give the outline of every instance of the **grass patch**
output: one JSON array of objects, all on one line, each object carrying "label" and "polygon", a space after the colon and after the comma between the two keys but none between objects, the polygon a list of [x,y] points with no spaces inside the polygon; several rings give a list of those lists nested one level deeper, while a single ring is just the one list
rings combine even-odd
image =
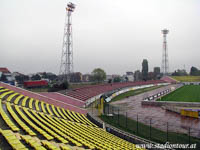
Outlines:
[{"label": "grass patch", "polygon": [[177,80],[181,82],[200,82],[200,76],[170,76],[176,80]]},{"label": "grass patch", "polygon": [[158,100],[161,101],[170,101],[185,102],[200,102],[200,85],[186,85],[182,87],[165,96],[164,96],[160,99]]},{"label": "grass patch", "polygon": [[[136,121],[129,118],[127,118],[127,127],[126,124],[126,117],[123,115],[119,115],[119,123],[118,120],[118,115],[113,116],[115,117],[110,117],[103,115],[100,118],[107,123],[113,126],[122,130],[141,137],[147,139],[160,143],[166,143],[167,141],[171,143],[173,143],[188,144],[190,139],[190,144],[196,143],[199,148],[200,144],[200,139],[198,139],[194,137],[190,137],[185,134],[180,134],[173,132],[168,132],[168,133],[163,131],[153,127],[151,127],[151,132],[150,130],[150,126],[144,124]],[[166,131],[167,131],[167,124],[166,126]],[[149,122],[150,124],[150,121]]]},{"label": "grass patch", "polygon": [[160,88],[161,87],[163,86],[154,86],[152,87],[144,88],[142,89],[132,90],[121,94],[115,97],[110,101],[112,102],[117,101],[128,97],[137,95],[145,92]]}]

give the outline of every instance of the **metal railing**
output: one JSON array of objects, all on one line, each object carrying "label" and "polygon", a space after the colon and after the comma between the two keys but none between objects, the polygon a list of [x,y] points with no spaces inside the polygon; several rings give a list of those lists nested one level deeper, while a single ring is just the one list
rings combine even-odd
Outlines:
[{"label": "metal railing", "polygon": [[[189,126],[177,125],[170,123],[173,121],[162,121],[157,117],[148,116],[144,116],[140,114],[132,115],[134,114],[129,114],[125,108],[121,107],[120,108],[109,104],[105,104],[104,109],[104,113],[103,117],[104,121],[112,125],[124,130],[128,132],[144,138],[153,141],[160,143],[164,143],[168,142],[176,144],[178,143],[185,144],[197,144],[197,147],[200,148],[200,129]],[[131,118],[129,117],[127,116],[131,116]]]}]

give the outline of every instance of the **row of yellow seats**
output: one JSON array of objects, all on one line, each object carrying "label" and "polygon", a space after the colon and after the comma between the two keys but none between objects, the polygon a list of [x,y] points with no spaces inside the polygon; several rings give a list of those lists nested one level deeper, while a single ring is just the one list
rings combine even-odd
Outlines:
[{"label": "row of yellow seats", "polygon": [[[77,136],[74,132],[69,130],[70,129],[68,129],[65,127],[69,125],[67,125],[62,122],[57,118],[55,117],[53,118],[48,115],[44,116],[44,114],[40,113],[39,113],[43,118],[54,126],[55,126],[64,133],[74,138],[75,140],[80,142],[84,145],[90,148],[90,149],[94,149],[95,147],[95,145],[93,145],[90,143],[88,143],[88,141],[81,140],[80,136]],[[92,138],[91,140],[93,140]]]},{"label": "row of yellow seats", "polygon": [[74,111],[65,110],[67,111],[67,114],[63,108],[63,110],[64,114],[70,119],[67,119],[73,122],[75,122],[73,121],[81,123],[92,126],[97,127],[97,126],[90,121],[85,117],[85,115],[79,113],[75,113]]},{"label": "row of yellow seats", "polygon": [[9,112],[14,119],[18,124],[20,126],[21,126],[22,129],[26,131],[29,135],[33,136],[36,135],[23,121],[19,118],[13,110],[11,105],[8,101],[6,104],[8,112]]},{"label": "row of yellow seats", "polygon": [[[97,127],[97,126],[92,123],[88,120],[87,121],[86,117],[82,117],[85,115],[79,113],[75,113],[74,111],[65,110],[67,111],[67,114],[63,108],[62,111],[63,109],[63,114],[59,107],[57,107],[57,110],[60,115],[57,115],[57,117],[58,117],[72,121],[78,122],[89,125]],[[55,110],[54,106],[52,106],[54,111],[55,111]],[[61,116],[63,117],[60,117]]]},{"label": "row of yellow seats", "polygon": [[[14,97],[17,95],[18,95],[14,101],[14,104],[18,104],[20,99],[25,96],[23,95],[22,95],[11,90],[7,89],[0,89],[0,94],[1,92],[0,97],[1,99],[5,98],[6,95],[10,95],[6,98],[8,99],[6,100],[10,102],[13,98]],[[22,105],[26,106],[25,105],[25,103],[28,98],[27,95],[23,100]]]},{"label": "row of yellow seats", "polygon": [[33,148],[36,150],[46,150],[46,148],[44,147],[35,140],[30,136],[26,135],[24,135],[20,137],[22,138],[22,139]]},{"label": "row of yellow seats", "polygon": [[46,131],[50,134],[55,138],[63,143],[68,143],[67,139],[66,141],[62,136],[60,136],[53,131],[45,125],[40,121],[33,116],[28,110],[27,108],[23,108],[23,109],[28,116],[33,120],[35,120],[33,121]]},{"label": "row of yellow seats", "polygon": [[[126,148],[127,150],[128,148],[131,149],[135,147],[135,145],[128,142],[117,137],[112,135],[113,134],[109,134],[106,132],[105,131],[103,132],[99,130],[87,129],[83,128],[83,126],[79,125],[82,130],[86,130],[83,132],[87,133],[89,132],[91,133],[90,138],[95,138],[103,142],[110,147],[114,148],[121,147],[121,146]],[[95,133],[95,135],[91,134],[94,133]]]},{"label": "row of yellow seats", "polygon": [[[91,134],[94,134],[94,137],[90,137],[90,135],[88,138],[88,134],[90,133],[87,132],[88,128],[92,128],[91,127],[80,124],[78,125],[83,126],[85,126],[86,132],[84,133],[81,131],[74,131],[77,130],[77,129],[78,128],[73,125],[77,124],[79,123],[70,123],[73,124],[71,127],[68,123],[66,126],[66,124],[64,125],[63,123],[62,125],[66,127],[69,127],[70,131],[71,129],[75,129],[72,131],[75,132],[77,135],[80,134],[79,136],[82,136],[82,138],[87,138],[87,141],[93,142],[97,140],[97,142],[103,143],[104,144],[99,144],[100,147],[105,148],[104,143],[104,137],[102,137],[102,141],[98,141],[96,138],[96,134],[93,133],[95,133],[93,130]],[[132,144],[124,140],[121,140],[129,144],[130,146],[134,144]],[[107,144],[112,143],[112,142],[113,141],[109,140],[108,139]],[[99,128],[94,128],[92,129],[96,130]],[[116,141],[115,144],[112,145],[116,145],[118,144]],[[121,149],[119,144],[118,148]],[[104,130],[98,130],[102,132]],[[107,135],[108,133],[104,131]],[[111,148],[112,146],[110,145],[109,147]],[[97,144],[98,146],[98,143],[94,143]],[[131,146],[130,149],[132,149]],[[64,121],[66,122],[65,119]],[[108,144],[107,147],[108,149]],[[69,123],[69,121],[67,122]],[[109,135],[111,135],[110,133]],[[59,123],[61,124],[60,122]]]},{"label": "row of yellow seats", "polygon": [[[13,98],[14,97],[17,95],[20,95],[14,100],[14,104],[18,104],[20,99],[24,96],[22,95],[17,94],[19,93],[13,93],[13,91],[8,91],[8,89],[2,89],[1,91],[0,89],[0,93],[2,91],[7,91],[0,96],[3,98],[7,95],[10,94],[12,94],[8,96],[7,101],[9,101],[10,102]],[[31,108],[32,109],[34,99],[32,98],[30,98],[29,101],[28,105],[30,109]],[[22,106],[25,106],[26,104],[26,100],[27,102],[28,98],[27,96],[23,98],[22,102]],[[38,104],[39,102],[37,99],[35,102],[35,107],[37,111],[40,111]],[[48,103],[46,106],[48,111],[50,115],[54,115],[53,114],[50,109],[50,105]],[[52,108],[54,113],[56,114],[56,116],[60,117],[60,116],[57,112],[54,106],[55,105],[51,105]],[[42,101],[41,105],[43,112],[47,112],[45,110],[45,105],[44,107],[45,103],[43,102]],[[67,118],[63,116],[65,115],[62,115],[65,120]],[[59,110],[61,109],[57,107],[57,110]]]},{"label": "row of yellow seats", "polygon": [[[6,102],[6,105],[9,112],[12,116],[25,131],[26,129],[28,133],[31,135],[36,135],[35,133],[30,130],[30,129],[30,128],[27,127],[26,124],[23,123],[18,117],[13,110],[10,104],[11,103]],[[18,109],[16,109],[18,113],[22,115],[22,117],[26,120],[27,120],[25,116],[25,114],[24,116],[22,112],[21,114],[19,108],[18,106],[14,106]],[[34,148],[39,150],[39,149],[43,148],[41,147],[36,148],[36,146],[40,146],[36,144],[32,144],[34,143],[32,142],[31,146],[34,146]],[[61,146],[61,149],[70,149],[66,146]],[[18,144],[17,146],[12,147],[14,148],[15,147],[19,148]],[[13,128],[11,128],[15,131],[19,131],[17,130],[16,130]],[[4,111],[4,113],[7,117],[8,119],[8,117],[5,113]],[[29,129],[30,131],[29,133],[28,131]],[[65,142],[61,141],[64,143],[67,143]],[[29,123],[31,122],[29,121],[28,121]],[[8,132],[3,132],[6,133]],[[9,137],[9,134],[8,135]]]},{"label": "row of yellow seats", "polygon": [[[36,150],[45,150],[49,149],[54,150],[60,150],[61,147],[61,150],[71,150],[71,148],[65,145],[60,145],[60,148],[57,147],[51,143],[47,141],[43,140],[41,141],[42,145],[37,141],[32,138],[31,136],[25,135],[21,135],[22,140],[23,140],[33,148]],[[22,144],[22,143],[15,135],[11,130],[4,130],[0,129],[0,135],[1,133],[12,148],[14,150],[28,150],[24,144]]]},{"label": "row of yellow seats", "polygon": [[53,137],[46,132],[40,128],[27,118],[25,114],[21,111],[18,105],[15,105],[15,108],[19,115],[33,128],[47,139],[50,140],[54,139],[54,137]]},{"label": "row of yellow seats", "polygon": [[42,144],[47,148],[51,150],[61,150],[59,148],[52,144],[48,141],[42,141]]},{"label": "row of yellow seats", "polygon": [[44,114],[43,113],[39,113],[39,116],[36,112],[32,111],[35,116],[39,119],[44,122],[46,122],[46,126],[47,125],[52,128],[55,132],[62,136],[69,141],[77,146],[81,147],[83,145],[81,144],[69,136],[72,136],[64,130],[59,126],[55,125],[54,123],[49,120],[49,118],[45,117],[48,116],[48,115],[45,116]]},{"label": "row of yellow seats", "polygon": [[4,111],[2,107],[2,102],[0,98],[0,113],[3,119],[10,128],[14,131],[19,131],[20,130],[10,119]]},{"label": "row of yellow seats", "polygon": [[[65,124],[66,123],[60,121],[58,118],[54,117],[54,119],[47,115],[46,116],[51,120],[47,122],[49,122],[53,124],[54,122],[54,126],[56,126],[60,128],[62,128],[60,129],[64,131],[62,132],[65,132],[69,134],[71,136],[75,136],[73,137],[77,139],[76,140],[80,142],[84,145],[89,147],[91,149],[98,148],[100,147],[94,146],[96,145],[89,143],[91,142],[95,139],[91,139],[87,140],[83,139],[85,138],[80,131],[78,134],[74,132],[73,127],[71,128],[69,128],[69,125]],[[69,122],[69,121],[64,120],[64,121]],[[90,140],[90,142],[88,141]],[[67,129],[68,128],[70,129]],[[81,135],[78,135],[79,134]]]},{"label": "row of yellow seats", "polygon": [[59,148],[55,146],[55,145],[48,141],[44,140],[40,141],[42,143],[40,143],[36,140],[34,140],[31,136],[27,135],[22,135],[24,136],[21,136],[23,140],[33,148],[36,150],[46,150],[46,148],[52,150],[60,150],[60,149],[61,148],[61,150],[70,150],[72,149],[66,145],[62,145],[58,146],[61,147]]},{"label": "row of yellow seats", "polygon": [[[84,136],[85,137],[89,136],[88,139],[101,140],[98,142],[105,144],[113,143],[113,145],[108,147],[110,147],[110,148],[114,146],[114,145],[118,146],[116,145],[120,146],[120,144],[122,145],[126,145],[122,143],[122,142],[126,143],[129,148],[131,148],[135,146],[135,145],[128,142],[110,134],[102,130],[96,129],[98,128],[93,128],[86,126],[80,124],[74,123],[70,125],[70,122],[68,122],[68,126],[69,126],[75,130],[76,130],[77,134],[80,133],[82,133]],[[112,140],[111,136],[114,137]],[[80,128],[81,126],[82,130]],[[119,141],[120,139],[121,141],[121,142]],[[64,121],[66,122],[65,119]],[[99,135],[97,134],[100,133]],[[102,134],[105,133],[104,135]],[[110,137],[105,137],[108,136]],[[80,127],[77,127],[78,126]]]},{"label": "row of yellow seats", "polygon": [[88,119],[85,115],[77,113],[77,114],[81,119],[82,117],[84,121],[85,119],[86,124],[96,127],[99,127],[90,121]]},{"label": "row of yellow seats", "polygon": [[[4,92],[0,95],[1,100],[2,99],[7,95],[9,95],[6,100],[9,102],[16,96],[17,96],[15,100],[14,99],[14,104],[18,104],[20,99],[23,97],[24,97],[22,100],[22,106],[24,106],[25,108],[28,98],[29,100],[28,107],[32,109],[33,109],[33,103],[34,99],[32,98],[30,98],[28,97],[13,91],[6,89],[0,89],[0,92]],[[39,100],[35,100],[35,107],[37,111],[40,111],[39,106],[38,107],[39,103]],[[42,111],[46,112],[45,110],[44,103],[43,103],[42,107]],[[49,108],[48,110],[49,114],[53,115],[53,114],[50,110]],[[47,108],[49,106],[48,104]]]},{"label": "row of yellow seats", "polygon": [[65,123],[61,121],[57,118],[54,118],[58,123],[64,127],[64,131],[65,130],[71,134],[84,145],[90,148],[91,149],[96,149],[94,148],[101,149],[101,147],[100,147],[94,143],[94,140],[96,139],[88,139],[87,136],[86,136],[81,132],[77,132],[75,128],[74,127],[70,127],[68,123],[69,122],[65,120],[64,119]]},{"label": "row of yellow seats", "polygon": [[[45,115],[41,113],[38,114],[49,123],[56,127],[62,132],[65,134],[65,139],[66,137],[69,141],[77,146],[81,147],[82,145],[80,142],[79,138],[76,137],[76,139],[73,134],[72,134],[66,130],[65,129],[62,125],[57,122],[56,120],[52,119],[52,117],[48,115]],[[55,116],[54,118],[56,118]],[[86,144],[85,146],[87,146]]]},{"label": "row of yellow seats", "polygon": [[[90,125],[94,126],[98,127],[85,118],[87,117],[81,117],[85,115],[77,113],[76,113],[72,111],[67,110],[67,114],[65,111],[63,115],[59,107],[57,107],[57,111],[54,105],[51,105],[47,104],[41,101],[41,107],[43,112],[46,113],[45,107],[44,105],[46,104],[47,111],[50,115],[54,115],[55,113],[55,116],[60,117],[65,119],[69,119],[69,120],[77,122],[81,122],[81,123]],[[29,102],[28,104],[29,108],[33,109],[33,103],[34,99],[26,96],[22,95],[18,93],[14,93],[13,91],[9,91],[8,89],[0,89],[0,93],[1,91],[6,91],[6,92],[0,95],[3,99],[6,95],[10,94],[6,100],[10,102],[16,95],[18,95],[14,101],[14,104],[19,104],[20,99],[23,97],[25,97],[22,100],[22,106],[26,107],[26,103],[28,99],[29,98]],[[35,107],[37,111],[40,111],[39,104],[40,101],[39,100],[35,100]],[[53,110],[54,114],[51,112],[50,107],[51,106],[52,110]]]},{"label": "row of yellow seats", "polygon": [[[29,99],[28,107],[32,109],[33,109],[33,103],[34,99],[32,98],[27,97],[29,96],[25,96],[21,94],[15,92],[7,89],[0,89],[0,92],[5,92],[1,94],[0,97],[1,98],[3,98],[7,95],[9,95],[6,100],[10,102],[15,96],[17,96],[14,101],[14,104],[17,104],[15,105],[19,104],[20,99],[22,99],[22,106],[25,107],[28,100]],[[39,104],[39,100],[35,100],[35,107],[37,111],[40,111]],[[42,109],[42,111],[46,112],[44,106],[44,102],[41,103]]]},{"label": "row of yellow seats", "polygon": [[18,95],[14,101],[14,104],[18,104],[21,98],[24,97],[24,96],[20,94],[19,97]]},{"label": "row of yellow seats", "polygon": [[4,89],[2,90],[0,90],[0,92],[2,92],[4,93],[1,93],[0,98],[0,99],[4,99],[5,95],[6,97],[7,95],[12,93],[13,95],[14,91],[12,91],[5,89],[7,90]]},{"label": "row of yellow seats", "polygon": [[[25,107],[26,105],[26,103],[29,98],[30,97],[26,96],[22,99],[22,106]],[[16,103],[15,102],[15,104],[16,104]]]},{"label": "row of yellow seats", "polygon": [[11,130],[1,130],[0,128],[0,132],[5,138],[12,148],[14,150],[28,150],[28,148],[26,148],[14,134]]},{"label": "row of yellow seats", "polygon": [[[102,133],[102,129],[96,130],[98,129],[88,128],[90,129],[82,128],[85,126],[79,125],[84,131],[85,129],[85,132],[95,133],[96,135],[94,136],[99,136],[97,137],[103,140],[103,141],[107,140],[109,142],[110,140],[114,140],[113,143],[117,145],[117,144],[128,145],[131,147],[129,148],[134,147],[135,147],[135,145],[124,140],[118,137],[108,133],[104,131]],[[118,143],[115,143],[116,142]]]},{"label": "row of yellow seats", "polygon": [[91,138],[90,139],[89,134],[86,134],[80,130],[78,131],[77,127],[72,125],[72,127],[70,123],[65,121],[66,123],[65,127],[68,128],[69,133],[70,132],[72,132],[76,135],[80,137],[81,142],[87,143],[88,144],[94,147],[95,148],[101,149],[105,149],[106,147],[98,142],[96,138]]},{"label": "row of yellow seats", "polygon": [[[55,107],[54,105],[50,105],[50,104],[44,103],[44,105],[46,104],[47,111],[48,113],[49,114],[53,116],[59,117],[60,118],[67,119],[73,121],[78,121],[79,123],[79,120],[76,120],[71,114],[69,110],[67,110],[68,114],[67,115],[65,111],[65,114],[63,111],[63,114],[59,107]],[[45,110],[44,112],[44,107],[46,107],[41,105],[43,108],[43,109],[42,109],[44,113],[46,112]],[[52,112],[50,108],[50,106],[52,108]]]}]

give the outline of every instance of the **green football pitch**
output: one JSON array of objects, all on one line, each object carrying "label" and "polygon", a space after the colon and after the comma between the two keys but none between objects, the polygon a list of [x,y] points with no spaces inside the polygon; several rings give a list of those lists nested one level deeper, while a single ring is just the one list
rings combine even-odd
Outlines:
[{"label": "green football pitch", "polygon": [[186,85],[182,87],[161,98],[160,101],[170,101],[185,102],[200,102],[200,85]]}]

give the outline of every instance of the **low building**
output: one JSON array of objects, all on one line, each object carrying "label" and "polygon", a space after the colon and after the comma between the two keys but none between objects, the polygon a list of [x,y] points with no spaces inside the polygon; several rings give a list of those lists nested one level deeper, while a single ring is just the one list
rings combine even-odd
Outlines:
[{"label": "low building", "polygon": [[112,80],[112,78],[113,80],[112,75],[106,75],[106,81]]},{"label": "low building", "polygon": [[79,72],[75,72],[71,74],[70,77],[70,82],[82,82],[82,74]]},{"label": "low building", "polygon": [[0,72],[6,75],[7,74],[11,74],[11,72],[6,68],[0,68]]},{"label": "low building", "polygon": [[152,80],[157,78],[156,77],[154,73],[155,72],[148,72],[148,80]]},{"label": "low building", "polygon": [[15,85],[15,79],[11,73],[7,68],[3,67],[4,68],[0,68],[0,81],[13,85]]},{"label": "low building", "polygon": [[43,87],[47,87],[48,86],[48,82],[45,80],[39,80],[35,81],[24,81],[24,87],[27,88],[34,88]]},{"label": "low building", "polygon": [[126,72],[126,75],[122,75],[124,76],[122,77],[124,81],[134,81],[134,73],[129,71],[130,72]]},{"label": "low building", "polygon": [[136,70],[134,73],[134,81],[141,81],[142,79],[142,72],[141,74],[140,70]]},{"label": "low building", "polygon": [[91,75],[89,74],[85,74],[83,75],[82,76],[82,82],[90,82],[91,78]]}]

